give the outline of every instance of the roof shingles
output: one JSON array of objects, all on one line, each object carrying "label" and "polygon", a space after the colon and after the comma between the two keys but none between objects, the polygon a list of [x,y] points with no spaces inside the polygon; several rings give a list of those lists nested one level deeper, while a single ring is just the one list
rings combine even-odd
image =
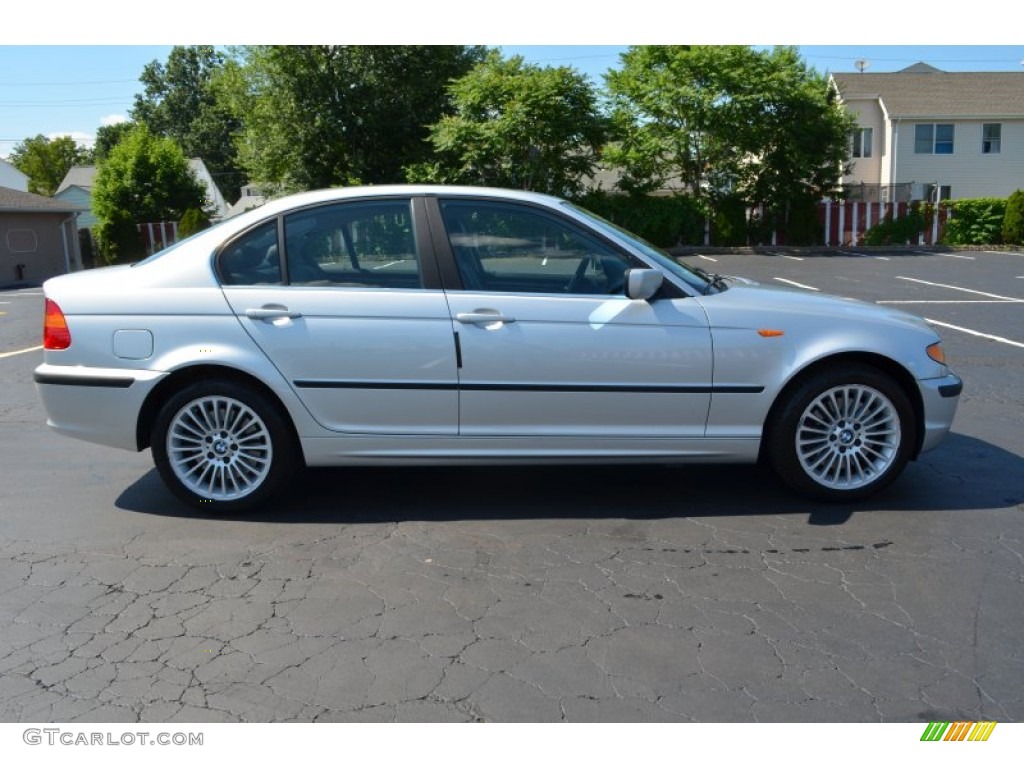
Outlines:
[{"label": "roof shingles", "polygon": [[834,73],[832,76],[845,102],[859,98],[879,98],[891,118],[1024,118],[1024,72],[918,72],[884,73]]}]

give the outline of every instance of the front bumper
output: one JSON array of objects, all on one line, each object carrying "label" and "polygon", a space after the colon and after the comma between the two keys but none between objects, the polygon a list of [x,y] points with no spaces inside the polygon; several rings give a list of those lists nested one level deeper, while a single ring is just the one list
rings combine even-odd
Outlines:
[{"label": "front bumper", "polygon": [[34,379],[47,416],[47,424],[58,433],[90,442],[133,451],[138,450],[136,429],[140,412],[145,399],[166,373],[158,371],[51,365],[43,363],[34,370]]},{"label": "front bumper", "polygon": [[962,380],[953,373],[945,377],[934,379],[919,380],[918,383],[922,398],[924,415],[924,432],[921,453],[934,449],[949,431],[953,422],[962,389]]}]

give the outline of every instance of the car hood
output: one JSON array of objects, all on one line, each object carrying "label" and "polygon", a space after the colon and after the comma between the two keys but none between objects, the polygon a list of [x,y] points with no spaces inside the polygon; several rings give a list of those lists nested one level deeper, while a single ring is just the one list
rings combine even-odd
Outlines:
[{"label": "car hood", "polygon": [[923,331],[938,338],[935,332],[924,319],[903,311],[858,300],[802,290],[770,286],[744,281],[731,283],[729,289],[720,293],[699,298],[707,313],[712,326],[724,326],[762,328],[786,320],[811,323],[837,323],[855,325],[869,324]]}]

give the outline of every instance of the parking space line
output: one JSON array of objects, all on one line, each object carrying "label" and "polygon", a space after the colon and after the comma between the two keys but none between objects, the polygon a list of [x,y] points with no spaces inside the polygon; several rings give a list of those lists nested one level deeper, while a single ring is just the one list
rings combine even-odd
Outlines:
[{"label": "parking space line", "polygon": [[783,258],[791,260],[802,261],[805,259],[802,257],[798,257],[786,254],[781,254]]},{"label": "parking space line", "polygon": [[1021,301],[1021,299],[1014,297],[1009,297],[991,293],[944,284],[937,283],[910,277],[897,276],[896,279],[919,283],[935,287],[939,287],[985,296],[991,298],[1015,302]]},{"label": "parking space line", "polygon": [[1,353],[0,354],[0,359],[1,359],[18,355],[43,349],[41,345],[14,351]]},{"label": "parking space line", "polygon": [[801,288],[812,291],[818,292],[820,289],[793,281],[786,279],[778,277],[772,278],[777,281]]},{"label": "parking space line", "polygon": [[878,304],[1013,304],[1024,303],[1024,299],[970,299],[954,300],[883,300],[874,302]]},{"label": "parking space line", "polygon": [[698,254],[698,258],[709,261],[713,262],[717,262],[718,260],[716,259],[711,257]]},{"label": "parking space line", "polygon": [[1015,341],[1002,337],[984,333],[970,329],[942,322],[929,318],[925,318],[928,323],[942,327],[947,328],[983,338],[1021,348],[1024,348],[1024,343]]},{"label": "parking space line", "polygon": [[950,258],[954,258],[968,260],[976,260],[977,257],[958,254],[950,253],[939,253],[939,255]]}]

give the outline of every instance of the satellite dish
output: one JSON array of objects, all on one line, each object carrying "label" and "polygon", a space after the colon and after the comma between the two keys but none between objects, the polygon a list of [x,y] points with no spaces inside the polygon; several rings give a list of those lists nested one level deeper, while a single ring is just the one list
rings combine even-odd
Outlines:
[{"label": "satellite dish", "polygon": [[854,65],[858,71],[862,73],[870,66],[870,62],[864,59],[859,59],[854,62]]}]

